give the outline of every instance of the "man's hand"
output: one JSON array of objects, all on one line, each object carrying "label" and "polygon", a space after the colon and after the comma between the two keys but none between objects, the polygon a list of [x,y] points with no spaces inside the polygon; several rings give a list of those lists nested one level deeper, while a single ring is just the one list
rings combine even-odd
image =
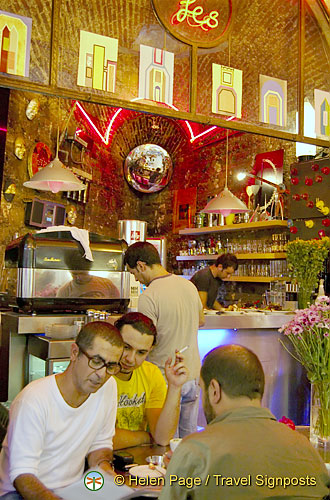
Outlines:
[{"label": "man's hand", "polygon": [[172,458],[173,452],[170,450],[168,450],[163,456],[164,463],[166,468],[167,468],[170,462],[171,456]]},{"label": "man's hand", "polygon": [[175,362],[171,367],[172,359],[170,356],[165,363],[165,373],[169,386],[179,387],[181,388],[183,384],[187,382],[188,378],[188,370],[184,363],[184,356],[180,353],[176,351]]}]

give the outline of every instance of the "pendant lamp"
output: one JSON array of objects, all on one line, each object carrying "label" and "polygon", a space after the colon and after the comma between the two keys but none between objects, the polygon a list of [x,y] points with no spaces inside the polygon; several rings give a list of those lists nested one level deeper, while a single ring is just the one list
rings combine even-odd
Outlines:
[{"label": "pendant lamp", "polygon": [[59,160],[58,155],[59,146],[63,139],[66,129],[75,107],[75,104],[71,109],[70,113],[60,139],[59,138],[59,127],[57,130],[57,143],[55,159],[43,168],[39,170],[30,180],[23,183],[23,186],[34,189],[56,193],[60,191],[78,191],[85,190],[87,186],[76,177],[71,170],[65,167],[63,163]]},{"label": "pendant lamp", "polygon": [[206,213],[219,213],[226,217],[232,213],[246,213],[250,211],[245,204],[238,198],[229,190],[227,185],[228,175],[228,130],[227,128],[226,143],[226,154],[225,177],[225,186],[223,190],[217,196],[210,200],[201,212]]}]

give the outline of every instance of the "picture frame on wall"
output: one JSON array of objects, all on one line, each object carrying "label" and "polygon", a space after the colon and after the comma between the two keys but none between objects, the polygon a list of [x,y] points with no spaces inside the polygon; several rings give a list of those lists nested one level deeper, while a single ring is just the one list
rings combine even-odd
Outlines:
[{"label": "picture frame on wall", "polygon": [[173,233],[178,233],[180,229],[192,227],[193,218],[196,212],[197,192],[197,187],[193,188],[181,189],[174,191],[173,205],[173,220],[172,227]]}]

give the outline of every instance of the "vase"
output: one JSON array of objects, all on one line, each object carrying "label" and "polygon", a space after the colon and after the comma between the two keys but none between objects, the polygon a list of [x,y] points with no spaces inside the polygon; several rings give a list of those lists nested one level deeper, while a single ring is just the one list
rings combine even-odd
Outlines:
[{"label": "vase", "polygon": [[319,381],[311,384],[311,393],[310,424],[310,440],[314,447],[316,447],[325,463],[330,463],[330,380],[325,381]]},{"label": "vase", "polygon": [[304,309],[310,306],[311,304],[311,297],[313,290],[309,288],[301,287],[303,286],[299,285],[298,290],[298,309]]}]

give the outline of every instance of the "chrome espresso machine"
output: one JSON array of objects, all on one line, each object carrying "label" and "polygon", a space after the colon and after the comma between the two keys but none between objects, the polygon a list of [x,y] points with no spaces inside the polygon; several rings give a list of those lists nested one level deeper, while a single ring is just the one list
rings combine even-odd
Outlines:
[{"label": "chrome espresso machine", "polygon": [[[112,239],[90,232],[89,241],[93,262],[84,257],[85,250],[80,242],[72,236],[70,231],[56,231],[33,234],[29,233],[13,241],[7,246],[5,254],[6,300],[11,310],[2,314],[1,320],[0,357],[0,401],[12,400],[24,385],[35,378],[65,369],[69,361],[72,338],[51,338],[47,333],[51,325],[68,325],[68,332],[74,324],[81,326],[87,319],[86,311],[92,309],[100,311],[100,317],[112,323],[127,310],[130,290],[130,274],[124,270],[124,254],[127,248],[126,240]],[[31,365],[37,359],[43,360],[44,368],[36,374]]]}]

